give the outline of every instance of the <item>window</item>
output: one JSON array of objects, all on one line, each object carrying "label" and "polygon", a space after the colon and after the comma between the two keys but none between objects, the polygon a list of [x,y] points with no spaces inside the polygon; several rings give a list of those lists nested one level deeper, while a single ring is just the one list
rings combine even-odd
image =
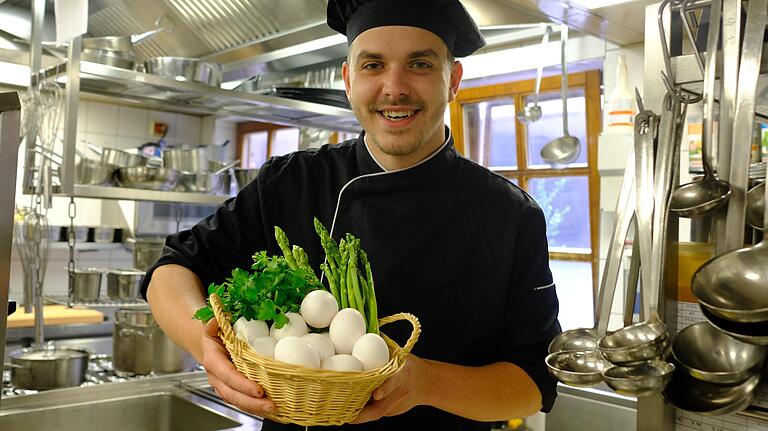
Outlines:
[{"label": "window", "polygon": [[568,133],[580,140],[581,150],[575,161],[565,166],[551,166],[541,158],[540,151],[549,142],[563,135],[562,105],[559,76],[544,78],[539,99],[542,115],[536,122],[525,124],[517,120],[517,112],[533,104],[534,81],[521,81],[460,90],[455,101],[451,105],[451,125],[457,149],[471,159],[503,176],[529,193],[537,202],[545,214],[551,266],[561,300],[561,323],[564,329],[592,326],[592,311],[597,282],[597,260],[599,205],[599,180],[596,163],[596,146],[600,125],[600,72],[588,72],[569,75],[568,106]]},{"label": "window", "polygon": [[238,146],[237,151],[243,168],[259,168],[269,157],[287,154],[298,150],[300,141],[300,130],[296,128],[264,123],[250,122],[237,124]]}]

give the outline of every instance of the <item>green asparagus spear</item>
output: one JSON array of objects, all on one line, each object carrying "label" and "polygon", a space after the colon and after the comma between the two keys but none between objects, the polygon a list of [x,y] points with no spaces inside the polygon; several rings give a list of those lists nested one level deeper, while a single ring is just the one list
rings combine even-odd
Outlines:
[{"label": "green asparagus spear", "polygon": [[296,261],[299,268],[304,270],[307,275],[307,279],[311,284],[318,285],[322,285],[310,265],[308,256],[303,248],[297,245],[293,245],[292,248],[293,249],[292,253]]},{"label": "green asparagus spear", "polygon": [[321,270],[326,273],[330,289],[331,294],[335,297],[338,303],[340,298],[338,287],[338,279],[332,275],[331,271],[328,267],[327,262],[320,265]]},{"label": "green asparagus spear", "polygon": [[366,253],[361,248],[360,253],[361,260],[364,262],[368,289],[368,324],[368,332],[379,333],[378,313],[375,293],[374,282],[372,274],[371,266]]},{"label": "green asparagus spear", "polygon": [[339,273],[340,287],[339,291],[340,295],[340,307],[341,309],[350,307],[347,289],[348,254],[346,241],[342,239],[339,244],[339,249],[341,258],[340,260]]},{"label": "green asparagus spear", "polygon": [[355,248],[355,242],[354,239],[347,243],[348,253],[347,284],[347,288],[350,306],[360,311],[363,305],[358,289],[356,281],[357,281],[357,254]]},{"label": "green asparagus spear", "polygon": [[299,267],[292,253],[289,241],[286,234],[282,229],[275,225],[275,237],[281,250],[283,253],[288,264],[291,269],[298,269]]}]

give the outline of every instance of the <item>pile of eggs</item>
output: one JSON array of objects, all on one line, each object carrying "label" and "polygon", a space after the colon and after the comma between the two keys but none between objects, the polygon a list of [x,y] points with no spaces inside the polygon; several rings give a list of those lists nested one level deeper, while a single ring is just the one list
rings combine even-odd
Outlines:
[{"label": "pile of eggs", "polygon": [[[265,356],[287,363],[310,368],[340,371],[367,371],[381,367],[389,361],[389,352],[386,342],[376,333],[366,333],[366,321],[360,312],[352,308],[339,309],[338,303],[332,294],[323,290],[315,290],[306,295],[300,307],[300,313],[285,313],[289,320],[282,328],[270,327],[264,321],[239,318],[233,326],[237,338],[245,342],[255,351]],[[310,332],[310,327],[320,330],[328,330],[320,332]]]}]

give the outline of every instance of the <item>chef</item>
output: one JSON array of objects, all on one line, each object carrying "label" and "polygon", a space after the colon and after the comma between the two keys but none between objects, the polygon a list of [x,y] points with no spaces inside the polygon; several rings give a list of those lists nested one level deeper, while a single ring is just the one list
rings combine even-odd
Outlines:
[{"label": "chef", "polygon": [[[252,254],[262,249],[275,256],[281,253],[273,236],[273,226],[281,226],[292,241],[307,250],[312,268],[318,268],[325,256],[313,227],[313,217],[318,217],[337,240],[348,232],[358,236],[372,263],[380,317],[406,311],[415,314],[422,323],[422,335],[401,371],[379,387],[353,424],[341,428],[368,430],[489,430],[491,421],[523,417],[553,408],[556,384],[547,372],[544,360],[550,340],[559,333],[557,296],[548,263],[545,219],[537,203],[516,185],[459,155],[443,119],[447,104],[455,98],[462,75],[462,64],[454,58],[471,54],[486,44],[472,19],[458,0],[329,0],[328,25],[348,38],[350,51],[341,71],[350,103],[364,131],[354,140],[269,159],[260,170],[258,178],[193,228],[168,237],[164,253],[145,278],[143,290],[162,329],[203,363],[212,385],[223,399],[256,415],[275,408],[259,385],[237,372],[217,334],[215,318],[204,326],[190,316],[205,303],[205,285],[224,281],[235,267],[250,268]],[[384,331],[402,344],[411,328],[391,326]],[[304,429],[265,421],[263,430]]]}]

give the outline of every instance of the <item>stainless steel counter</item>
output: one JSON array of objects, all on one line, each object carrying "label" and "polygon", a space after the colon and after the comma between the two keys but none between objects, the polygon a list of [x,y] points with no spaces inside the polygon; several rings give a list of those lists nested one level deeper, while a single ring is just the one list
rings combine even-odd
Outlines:
[{"label": "stainless steel counter", "polygon": [[558,384],[558,397],[552,412],[546,415],[546,431],[580,431],[584,430],[597,431],[613,431],[617,430],[632,431],[636,430],[636,421],[637,415],[636,406],[637,402],[635,398],[627,397],[617,394],[606,387],[578,388]]},{"label": "stainless steel counter", "polygon": [[56,429],[86,431],[131,431],[147,429],[166,431],[181,429],[188,431],[228,430],[259,431],[263,423],[260,418],[240,411],[217,398],[211,391],[203,372],[177,374],[119,383],[106,383],[100,385],[48,391],[32,395],[18,396],[0,401],[0,430],[48,431]]}]

